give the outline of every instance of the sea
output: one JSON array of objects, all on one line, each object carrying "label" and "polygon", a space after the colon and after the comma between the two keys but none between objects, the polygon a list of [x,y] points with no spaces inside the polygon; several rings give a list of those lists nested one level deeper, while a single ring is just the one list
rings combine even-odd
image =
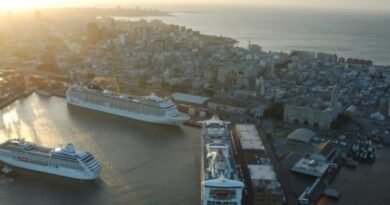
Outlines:
[{"label": "sea", "polygon": [[[333,53],[337,54],[339,57],[368,59],[373,60],[376,65],[390,65],[390,13],[376,12],[378,13],[346,10],[302,9],[270,8],[256,7],[224,6],[199,6],[195,7],[191,6],[182,6],[180,7],[166,7],[162,8],[172,12],[170,16],[156,17],[141,17],[146,20],[159,19],[166,23],[181,25],[199,31],[204,34],[231,37],[239,41],[238,46],[246,47],[250,43],[258,44],[262,47],[264,51],[280,51],[289,52],[292,50],[302,50]],[[115,17],[117,19],[138,20],[141,18]]]}]

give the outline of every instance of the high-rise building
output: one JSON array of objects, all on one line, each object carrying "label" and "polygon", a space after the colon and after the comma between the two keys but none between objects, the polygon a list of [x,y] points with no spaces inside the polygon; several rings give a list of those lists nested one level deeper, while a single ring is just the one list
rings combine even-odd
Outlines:
[{"label": "high-rise building", "polygon": [[240,87],[252,88],[255,86],[256,76],[256,71],[253,66],[242,63],[240,64],[232,65],[226,68],[220,68],[218,72],[218,82],[225,85],[225,86]]},{"label": "high-rise building", "polygon": [[256,86],[258,87],[257,90],[257,97],[264,96],[265,92],[265,85],[264,78],[262,77],[259,78],[261,79],[257,79],[256,82]]},{"label": "high-rise building", "polygon": [[318,54],[317,52],[317,59],[322,62],[327,63],[337,63],[338,59],[338,56],[335,54],[331,54],[319,52]]}]

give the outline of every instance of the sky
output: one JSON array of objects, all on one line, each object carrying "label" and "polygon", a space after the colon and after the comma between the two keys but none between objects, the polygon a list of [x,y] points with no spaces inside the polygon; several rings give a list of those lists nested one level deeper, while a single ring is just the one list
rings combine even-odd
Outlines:
[{"label": "sky", "polygon": [[157,9],[160,4],[201,4],[208,5],[206,4],[220,5],[237,5],[250,6],[254,5],[264,7],[276,7],[299,8],[310,8],[333,9],[339,9],[377,11],[390,11],[390,0],[211,0],[213,1],[207,0],[0,0],[0,10],[4,11],[26,9],[33,9],[47,7],[60,7],[67,6],[65,7],[78,6],[87,6],[91,7],[96,6],[114,6],[118,5],[127,6],[132,6],[136,5],[152,7],[154,4]]}]

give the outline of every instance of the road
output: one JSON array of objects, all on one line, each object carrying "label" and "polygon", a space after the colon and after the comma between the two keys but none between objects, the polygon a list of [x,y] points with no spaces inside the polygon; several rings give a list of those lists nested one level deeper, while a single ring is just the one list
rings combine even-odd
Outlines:
[{"label": "road", "polygon": [[[276,173],[285,193],[287,204],[292,205],[298,205],[298,202],[297,197],[294,193],[291,187],[288,179],[289,171],[289,170],[284,169],[279,160],[271,143],[267,138],[265,133],[261,126],[257,126],[257,129],[262,140],[267,153],[269,158],[270,159]],[[269,130],[272,130],[272,123],[270,123],[269,128]]]}]

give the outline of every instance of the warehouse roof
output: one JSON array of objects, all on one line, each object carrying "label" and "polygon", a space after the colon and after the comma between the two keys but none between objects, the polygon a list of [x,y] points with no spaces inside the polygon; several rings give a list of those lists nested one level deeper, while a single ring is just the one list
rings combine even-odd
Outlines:
[{"label": "warehouse roof", "polygon": [[175,101],[179,101],[187,103],[202,105],[210,98],[206,97],[193,95],[181,93],[175,93],[171,95]]},{"label": "warehouse roof", "polygon": [[317,135],[317,134],[310,130],[305,128],[299,128],[290,133],[287,137],[288,140],[292,140],[301,142],[306,143],[310,142],[310,141],[313,137]]}]

